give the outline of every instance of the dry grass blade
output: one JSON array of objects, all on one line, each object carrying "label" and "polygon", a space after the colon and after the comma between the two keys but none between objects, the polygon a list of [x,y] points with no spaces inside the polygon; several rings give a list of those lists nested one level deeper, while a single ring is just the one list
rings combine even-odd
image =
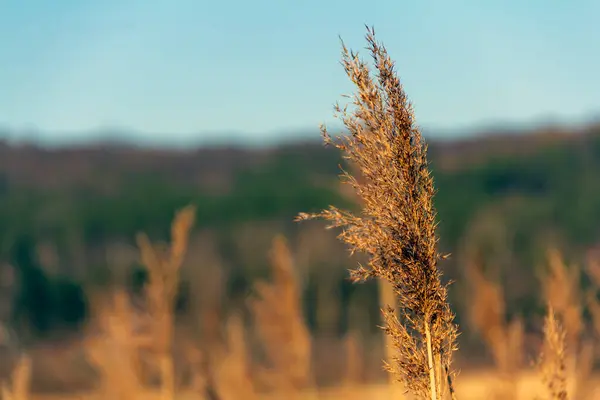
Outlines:
[{"label": "dry grass blade", "polygon": [[548,251],[549,270],[543,285],[545,298],[563,324],[569,328],[566,334],[567,346],[572,354],[576,354],[581,334],[584,328],[582,317],[579,280],[580,278],[580,271],[575,267],[567,268],[560,254],[557,250],[552,249]]},{"label": "dry grass blade", "polygon": [[[549,271],[543,285],[545,297],[548,303],[553,309],[557,319],[563,326],[567,327],[565,334],[566,345],[565,361],[568,380],[573,383],[569,393],[573,398],[584,399],[591,391],[592,383],[589,379],[592,371],[593,361],[589,352],[593,343],[583,337],[585,325],[582,308],[583,298],[581,291],[580,280],[581,271],[577,266],[567,266],[558,251],[551,249],[548,253]],[[588,294],[587,300],[595,325],[597,321],[598,310],[595,301],[595,295]],[[593,271],[588,269],[588,273],[594,281]]]},{"label": "dry grass blade", "polygon": [[554,310],[549,306],[544,326],[544,346],[539,358],[539,368],[542,379],[548,392],[549,400],[566,400],[569,398],[567,390],[566,342],[566,334],[563,328],[555,316]]},{"label": "dry grass blade", "polygon": [[226,400],[233,400],[242,399],[253,400],[258,398],[249,374],[249,363],[246,345],[245,331],[242,319],[239,315],[234,315],[228,319],[226,330],[227,336],[227,349],[222,353],[217,361],[215,376],[215,384],[219,399]]},{"label": "dry grass blade", "polygon": [[505,303],[501,286],[489,280],[480,268],[471,263],[467,265],[467,273],[473,298],[471,302],[470,315],[470,321],[475,332],[481,335],[492,354],[500,375],[500,383],[495,391],[495,397],[503,399],[514,399],[517,395],[517,383],[522,361],[521,357],[523,352],[523,323],[517,319],[508,324],[505,320]]},{"label": "dry grass blade", "polygon": [[437,252],[436,213],[433,205],[434,187],[427,159],[427,148],[414,121],[414,114],[386,49],[376,41],[374,29],[368,29],[366,37],[376,71],[375,77],[371,76],[370,66],[342,44],[342,63],[347,74],[358,90],[353,97],[352,108],[336,106],[336,111],[350,134],[333,140],[323,126],[322,130],[326,143],[336,146],[356,168],[360,179],[345,172],[342,180],[353,187],[362,205],[362,213],[358,215],[332,207],[318,214],[299,214],[298,219],[322,218],[330,221],[332,227],[344,227],[339,237],[348,244],[352,252],[362,252],[370,256],[369,267],[359,267],[352,275],[358,281],[373,277],[385,279],[392,284],[400,302],[400,318],[395,324],[393,316],[388,317],[387,331],[393,338],[401,356],[393,369],[396,378],[402,382],[416,395],[433,399],[442,399],[441,389],[447,381],[453,393],[451,366],[457,332],[453,315],[447,300],[447,287],[442,282],[438,262],[441,257]]},{"label": "dry grass blade", "polygon": [[192,205],[181,210],[176,214],[171,227],[171,242],[170,246],[153,245],[145,234],[138,234],[137,241],[141,254],[141,258],[148,271],[148,281],[145,287],[145,297],[152,326],[151,330],[152,342],[151,346],[157,357],[157,361],[161,372],[161,399],[166,400],[175,399],[175,376],[172,355],[172,349],[174,318],[174,310],[179,281],[179,273],[187,248],[189,235],[195,219],[195,209]]},{"label": "dry grass blade", "polygon": [[100,394],[105,398],[120,400],[141,398],[144,391],[140,370],[139,349],[140,345],[132,322],[134,314],[127,295],[124,291],[117,291],[114,296],[110,307],[98,310],[100,314],[96,316],[100,326],[101,332],[96,336],[89,338],[86,343],[86,353],[90,362],[101,374],[101,381]]},{"label": "dry grass blade", "polygon": [[251,300],[250,304],[255,320],[255,325],[264,345],[267,358],[270,364],[270,374],[278,389],[288,395],[306,387],[311,384],[311,340],[309,332],[304,322],[298,281],[295,275],[291,255],[283,237],[279,236],[274,239],[271,255],[272,263],[272,282],[258,282],[255,286],[256,296]]}]

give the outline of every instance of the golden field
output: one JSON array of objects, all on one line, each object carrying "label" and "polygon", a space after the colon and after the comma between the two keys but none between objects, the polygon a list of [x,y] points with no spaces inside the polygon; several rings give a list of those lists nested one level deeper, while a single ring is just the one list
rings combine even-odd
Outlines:
[{"label": "golden field", "polygon": [[[391,399],[411,399],[400,390],[391,389],[385,385],[371,384],[373,385],[356,385],[345,387],[324,389],[317,393],[308,393],[300,398],[305,399],[317,399],[327,400],[350,399],[371,399],[376,400]],[[471,400],[482,399],[495,399],[492,388],[497,382],[497,377],[494,371],[462,373],[460,381],[457,386],[457,394],[462,399]],[[520,374],[518,385],[518,399],[533,399],[545,390],[534,373],[528,372]],[[96,394],[82,393],[69,395],[31,395],[31,399],[39,400],[78,399],[101,399],[102,397]],[[198,400],[203,399],[196,394],[190,393],[182,393],[175,399],[190,400]],[[160,395],[155,392],[149,391],[143,394],[143,399],[160,399]],[[263,395],[260,399],[278,399],[277,395]],[[596,391],[591,395],[595,396],[600,395],[600,385],[596,385]],[[599,379],[594,376],[594,380]]]}]

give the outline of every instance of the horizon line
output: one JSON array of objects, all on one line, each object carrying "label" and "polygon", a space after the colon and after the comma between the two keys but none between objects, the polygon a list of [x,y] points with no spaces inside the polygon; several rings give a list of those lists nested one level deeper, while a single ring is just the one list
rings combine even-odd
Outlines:
[{"label": "horizon line", "polygon": [[[175,149],[213,147],[240,147],[255,148],[270,147],[294,143],[319,141],[321,137],[318,127],[286,128],[270,131],[259,137],[252,137],[239,130],[205,131],[198,130],[193,138],[189,137],[174,139],[172,134],[164,133],[160,134],[145,132],[131,128],[113,127],[95,128],[84,131],[72,131],[68,133],[91,133],[87,136],[49,138],[44,136],[55,132],[33,128],[27,129],[16,129],[0,125],[0,142],[19,145],[35,145],[46,148],[65,148],[109,145],[142,148],[171,148]],[[538,117],[525,121],[485,121],[461,127],[447,128],[421,127],[422,135],[435,142],[449,142],[481,138],[486,135],[528,134],[546,130],[581,130],[600,124],[600,112],[587,114],[579,118]],[[330,124],[331,130],[341,134],[345,134],[345,128],[340,124]],[[19,132],[21,137],[14,137],[14,132]]]}]

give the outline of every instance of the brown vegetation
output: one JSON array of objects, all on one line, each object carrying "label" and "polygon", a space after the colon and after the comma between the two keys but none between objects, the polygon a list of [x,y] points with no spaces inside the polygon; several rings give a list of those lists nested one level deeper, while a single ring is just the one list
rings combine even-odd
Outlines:
[{"label": "brown vegetation", "polygon": [[441,258],[437,252],[436,215],[433,205],[434,188],[426,153],[426,146],[414,121],[413,112],[394,69],[394,65],[385,48],[376,42],[373,29],[368,31],[367,40],[377,73],[373,78],[368,65],[343,45],[342,63],[348,76],[358,89],[352,101],[353,110],[349,111],[347,107],[336,106],[336,110],[349,132],[348,136],[340,136],[335,143],[323,127],[323,133],[326,143],[336,146],[358,169],[362,182],[348,173],[343,174],[344,181],[354,188],[363,205],[361,217],[333,207],[318,214],[301,214],[300,219],[323,218],[331,222],[333,227],[345,228],[339,237],[349,245],[352,252],[364,252],[370,256],[368,268],[360,267],[352,273],[355,281],[363,281],[371,277],[385,279],[391,283],[399,299],[400,320],[390,310],[386,314],[386,333],[392,337],[399,354],[389,370],[415,395],[437,399],[454,392],[451,367],[457,332],[453,321],[454,316],[447,301],[447,287],[442,282],[438,262]]}]

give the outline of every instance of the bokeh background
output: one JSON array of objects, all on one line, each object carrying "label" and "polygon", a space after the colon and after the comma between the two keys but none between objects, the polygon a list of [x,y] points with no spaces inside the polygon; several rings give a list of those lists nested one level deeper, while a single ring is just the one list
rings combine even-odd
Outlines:
[{"label": "bokeh background", "polygon": [[[548,248],[557,248],[573,263],[585,264],[600,253],[600,106],[598,2],[438,1],[219,2],[197,1],[4,1],[0,3],[0,314],[4,350],[7,355],[24,349],[35,358],[34,386],[49,390],[85,386],[89,375],[72,354],[85,335],[93,302],[119,285],[136,294],[146,277],[135,244],[135,235],[142,230],[155,240],[167,240],[174,211],[190,203],[197,207],[196,223],[182,270],[177,306],[177,327],[188,334],[199,309],[218,299],[220,314],[243,307],[255,280],[269,276],[268,252],[274,235],[286,236],[300,277],[305,320],[315,339],[316,375],[325,384],[340,380],[342,338],[350,330],[359,332],[368,351],[364,380],[383,379],[378,283],[351,284],[347,273],[361,258],[350,258],[341,243],[318,222],[298,224],[292,221],[300,211],[316,211],[331,205],[354,207],[352,194],[338,184],[340,153],[322,146],[317,125],[341,126],[332,117],[332,104],[352,89],[339,63],[339,34],[351,49],[363,49],[364,24],[372,24],[393,57],[429,146],[429,153],[438,193],[440,249],[452,255],[443,265],[445,277],[454,281],[450,296],[462,331],[459,364],[464,369],[491,362],[480,339],[470,328],[466,317],[472,300],[463,265],[476,260],[505,288],[506,318],[522,317],[532,337],[540,332],[545,305],[539,284]],[[13,367],[8,355],[1,363],[5,375]]]}]

